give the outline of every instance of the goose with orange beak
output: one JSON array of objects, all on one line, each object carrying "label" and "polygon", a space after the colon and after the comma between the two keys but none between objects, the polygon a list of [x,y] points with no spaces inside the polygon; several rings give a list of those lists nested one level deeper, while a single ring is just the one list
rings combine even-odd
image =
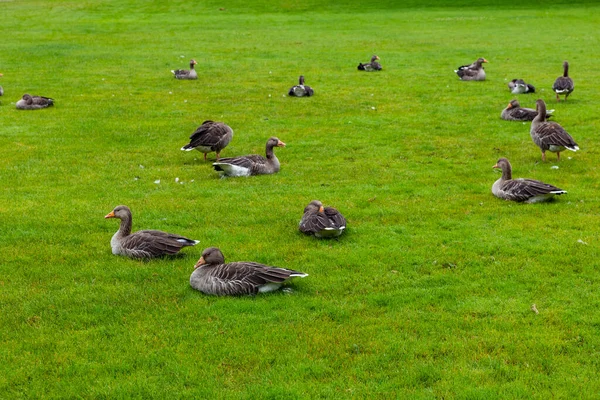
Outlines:
[{"label": "goose with orange beak", "polygon": [[308,235],[313,235],[318,238],[332,238],[340,236],[344,231],[346,227],[346,221],[342,214],[336,209],[332,207],[324,207],[322,203],[317,200],[313,200],[305,207],[303,216],[299,224],[299,230]]},{"label": "goose with orange beak", "polygon": [[233,177],[272,174],[277,173],[280,169],[280,162],[273,152],[274,147],[284,147],[287,145],[276,137],[270,137],[266,144],[266,157],[257,154],[227,158],[220,158],[217,162],[213,163],[213,167],[216,171],[220,172],[222,177],[228,176]]}]

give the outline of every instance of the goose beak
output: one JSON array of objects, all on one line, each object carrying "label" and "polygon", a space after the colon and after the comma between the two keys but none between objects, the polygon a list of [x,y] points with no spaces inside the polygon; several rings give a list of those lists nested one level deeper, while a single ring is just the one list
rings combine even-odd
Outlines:
[{"label": "goose beak", "polygon": [[114,211],[112,211],[103,218],[107,219],[110,218],[114,218],[115,216]]},{"label": "goose beak", "polygon": [[380,60],[379,56],[377,56],[376,59],[379,60]]},{"label": "goose beak", "polygon": [[487,59],[484,59],[483,61],[484,63],[488,63]]},{"label": "goose beak", "polygon": [[278,147],[285,147],[286,145],[285,143],[279,140],[277,144]]},{"label": "goose beak", "polygon": [[206,263],[203,257],[201,257],[195,265],[194,268],[195,269],[201,266],[202,265],[206,264]]},{"label": "goose beak", "polygon": [[324,212],[324,208],[325,207],[321,206],[320,205],[319,212]]},{"label": "goose beak", "polygon": [[512,104],[510,102],[507,107],[507,108],[511,109],[509,108],[512,108]]},{"label": "goose beak", "polygon": [[492,168],[494,169],[497,168],[501,168],[497,165],[499,164],[495,164]]}]

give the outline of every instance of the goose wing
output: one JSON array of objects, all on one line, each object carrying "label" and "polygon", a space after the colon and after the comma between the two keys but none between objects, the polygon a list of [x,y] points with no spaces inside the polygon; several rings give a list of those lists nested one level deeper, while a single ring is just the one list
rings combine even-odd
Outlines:
[{"label": "goose wing", "polygon": [[575,149],[579,149],[577,143],[573,139],[564,129],[561,125],[555,122],[545,122],[538,126],[535,132],[542,142],[543,143],[549,145],[562,146],[566,148]]},{"label": "goose wing", "polygon": [[564,192],[562,189],[536,180],[520,178],[521,179],[507,180],[501,187],[501,189],[504,193],[504,198],[515,201],[525,201],[533,197],[547,194]]},{"label": "goose wing", "polygon": [[571,91],[574,89],[574,85],[573,81],[570,77],[566,77],[562,76],[556,79],[552,87],[553,91],[558,92],[562,92]]},{"label": "goose wing", "polygon": [[134,256],[143,258],[158,257],[164,255],[172,255],[178,253],[182,247],[188,246],[192,246],[198,243],[197,241],[178,235],[156,230],[143,230],[134,233],[124,238],[121,245],[125,250]]},{"label": "goose wing", "polygon": [[261,286],[270,282],[281,283],[294,276],[305,276],[307,275],[297,271],[267,266],[259,263],[251,262],[233,262],[235,263],[223,264],[218,265],[210,269],[210,281],[216,293],[228,295],[233,295],[256,294]]},{"label": "goose wing", "polygon": [[232,130],[226,125],[222,123],[216,123],[212,121],[205,121],[190,137],[190,143],[186,147],[196,148],[194,147],[205,146],[210,147],[213,151],[225,143]]}]

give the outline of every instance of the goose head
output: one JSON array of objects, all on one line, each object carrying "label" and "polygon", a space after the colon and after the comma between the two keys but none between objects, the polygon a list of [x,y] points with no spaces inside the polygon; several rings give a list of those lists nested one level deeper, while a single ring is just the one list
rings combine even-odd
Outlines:
[{"label": "goose head", "polygon": [[381,60],[380,59],[377,55],[373,55],[371,59],[371,62],[373,62],[377,60]]},{"label": "goose head", "polygon": [[219,248],[213,247],[209,247],[204,250],[201,257],[195,265],[194,268],[195,269],[203,265],[224,264],[225,260],[223,255]]},{"label": "goose head", "polygon": [[320,212],[324,212],[324,208],[322,202],[317,200],[313,200],[305,207],[304,212],[309,212],[313,213]]},{"label": "goose head", "polygon": [[518,100],[516,99],[512,99],[514,100],[511,100],[507,107],[508,109],[513,108],[519,108],[520,106],[520,104]]},{"label": "goose head", "polygon": [[117,218],[123,220],[131,217],[131,212],[129,208],[124,205],[120,205],[116,207],[110,213],[105,216],[105,219],[112,218]]},{"label": "goose head", "polygon": [[272,137],[268,139],[267,144],[267,148],[280,147],[285,147],[286,145],[285,143],[280,140],[276,137]]},{"label": "goose head", "polygon": [[504,179],[511,179],[512,168],[510,163],[508,159],[504,158],[500,158],[497,162],[492,168],[496,169],[500,169],[502,171],[502,175]]}]

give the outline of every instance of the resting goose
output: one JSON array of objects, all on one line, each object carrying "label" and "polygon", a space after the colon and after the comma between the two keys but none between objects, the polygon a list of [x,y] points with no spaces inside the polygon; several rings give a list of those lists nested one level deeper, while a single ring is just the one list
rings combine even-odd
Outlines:
[{"label": "resting goose", "polygon": [[525,83],[525,81],[521,79],[514,79],[509,82],[508,81],[508,86],[511,93],[516,94],[535,93],[535,88],[533,85]]},{"label": "resting goose", "polygon": [[280,167],[280,163],[273,151],[273,147],[284,147],[287,145],[275,137],[271,137],[266,144],[266,158],[260,155],[251,155],[228,158],[223,158],[213,164],[214,170],[222,173],[222,177],[229,176],[235,177],[278,173]]},{"label": "resting goose", "polygon": [[329,207],[323,207],[323,204],[317,200],[313,200],[305,207],[303,216],[299,224],[299,230],[308,235],[313,235],[318,238],[328,238],[340,236],[344,231],[346,227],[346,220],[335,208]]},{"label": "resting goose", "polygon": [[195,269],[190,277],[190,285],[195,289],[210,295],[227,295],[231,296],[244,295],[254,295],[258,293],[270,292],[279,289],[283,283],[295,277],[305,278],[308,274],[293,270],[269,266],[253,262],[236,262],[225,264],[224,256],[218,248],[211,247],[204,250],[201,257],[194,267]]},{"label": "resting goose", "polygon": [[568,75],[569,65],[567,61],[564,61],[563,66],[563,76],[558,77],[555,81],[552,88],[555,93],[556,93],[556,97],[557,101],[560,101],[559,95],[565,95],[565,102],[569,95],[574,89],[574,83],[572,79]]},{"label": "resting goose", "polygon": [[484,58],[480,58],[473,63],[469,65],[460,66],[457,70],[453,71],[458,75],[461,80],[470,80],[481,81],[485,80],[486,76],[485,70],[483,69],[482,64],[489,62]]},{"label": "resting goose", "polygon": [[557,122],[547,122],[546,119],[547,114],[546,109],[546,103],[539,98],[536,102],[537,115],[532,121],[530,132],[531,137],[534,142],[542,150],[542,160],[546,161],[545,151],[549,151],[557,153],[557,160],[560,161],[560,152],[566,149],[573,151],[580,150],[577,144],[573,139]]},{"label": "resting goose", "polygon": [[119,205],[104,218],[117,218],[121,220],[120,228],[113,236],[111,240],[112,253],[116,255],[122,255],[134,258],[152,258],[167,255],[173,255],[179,252],[183,247],[196,245],[199,241],[194,240],[178,235],[156,230],[142,230],[131,234],[132,222],[132,215],[130,210],[127,206]]},{"label": "resting goose", "polygon": [[197,64],[197,62],[193,59],[191,60],[190,61],[190,70],[171,70],[171,71],[176,79],[185,80],[194,80],[198,78],[197,73],[193,66]]},{"label": "resting goose", "polygon": [[290,89],[288,93],[289,96],[302,97],[306,96],[307,97],[314,95],[314,91],[310,86],[304,85],[304,77],[302,74],[299,78],[299,84],[292,87]]},{"label": "resting goose", "polygon": [[202,123],[190,137],[190,143],[181,148],[182,151],[190,151],[195,149],[203,153],[205,162],[209,152],[216,152],[216,159],[219,159],[221,150],[225,148],[230,142],[233,136],[233,130],[227,125],[221,122],[216,122],[209,120]]},{"label": "resting goose", "polygon": [[378,71],[382,70],[382,68],[381,64],[376,61],[381,59],[376,55],[373,55],[370,62],[368,63],[359,63],[357,69],[369,72]]},{"label": "resting goose", "polygon": [[502,177],[495,182],[492,187],[492,193],[497,197],[502,199],[520,202],[533,203],[547,201],[551,199],[554,195],[560,195],[568,192],[551,185],[535,180],[520,178],[516,179],[512,179],[512,168],[510,162],[505,158],[500,158],[493,167],[502,169]]},{"label": "resting goose", "polygon": [[[537,111],[533,109],[529,108],[521,108],[518,100],[513,99],[503,111],[502,110],[501,117],[502,119],[512,121],[532,121],[537,115]],[[547,119],[551,117],[551,113],[555,110],[548,110],[546,113],[546,117]]]},{"label": "resting goose", "polygon": [[21,100],[17,101],[16,106],[17,109],[28,110],[33,110],[45,108],[53,106],[54,100],[50,98],[39,96],[32,96],[28,94],[24,94]]}]

